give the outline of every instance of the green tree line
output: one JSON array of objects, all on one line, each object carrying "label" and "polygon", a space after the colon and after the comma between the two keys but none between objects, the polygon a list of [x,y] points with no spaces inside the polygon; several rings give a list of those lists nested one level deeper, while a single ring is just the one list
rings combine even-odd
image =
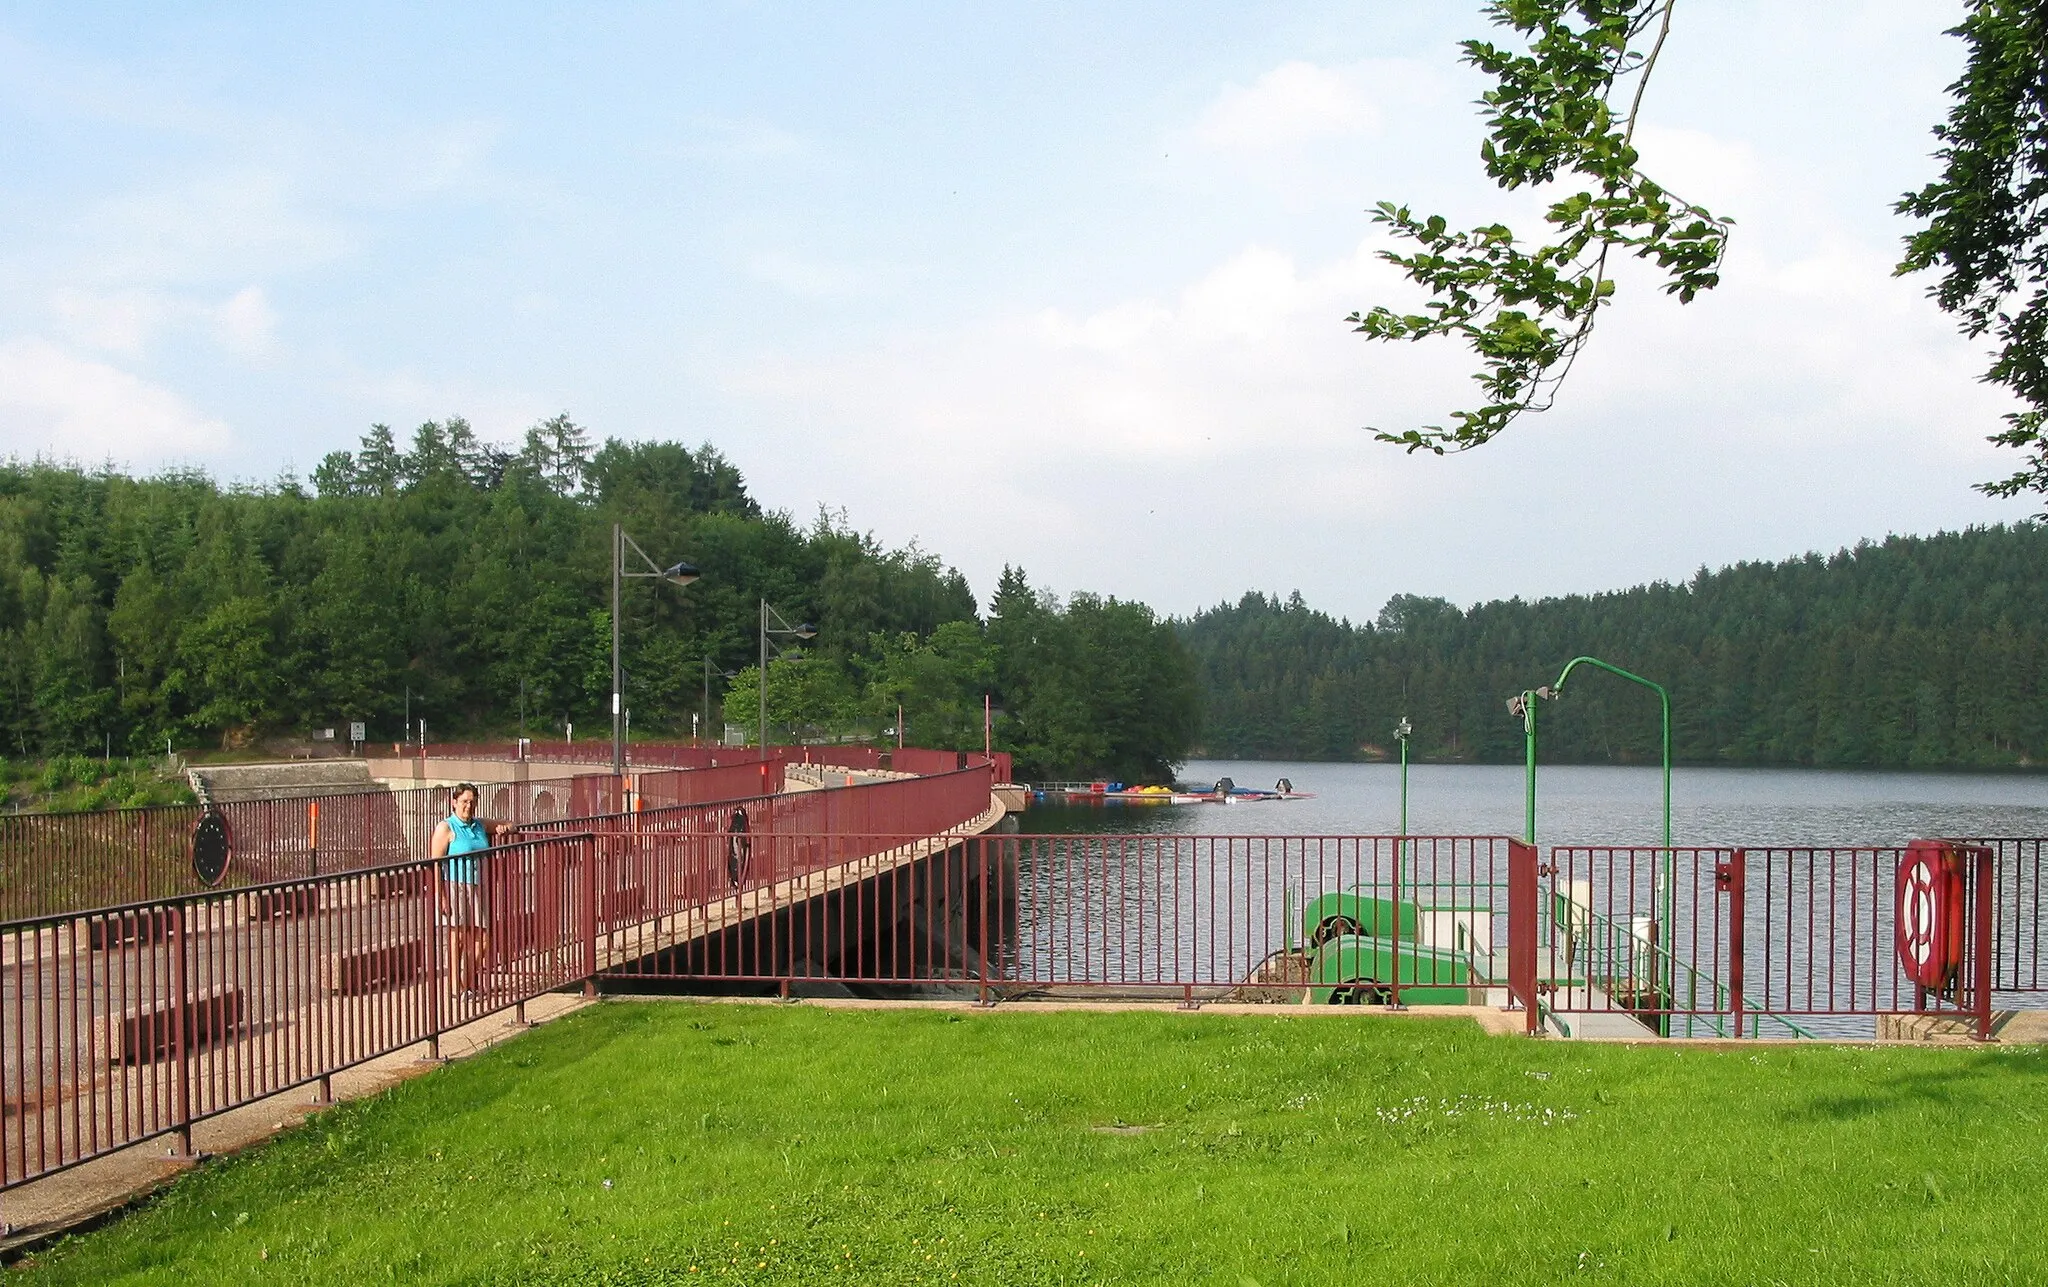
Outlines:
[{"label": "green tree line", "polygon": [[711,678],[714,715],[754,723],[758,604],[765,597],[787,620],[815,622],[816,637],[770,667],[771,733],[893,723],[899,703],[913,744],[980,749],[984,695],[1001,712],[996,737],[1032,775],[1161,776],[1186,754],[1195,732],[1193,668],[1173,629],[1142,605],[1076,594],[1064,605],[1009,572],[987,621],[963,575],[915,546],[891,550],[827,511],[807,525],[756,503],[739,471],[712,446],[593,440],[567,415],[532,427],[515,449],[485,442],[460,418],[422,424],[406,443],[380,424],[351,452],[330,453],[307,479],[225,487],[197,470],[142,477],[45,461],[0,461],[0,747],[24,757],[246,743],[259,736],[366,722],[372,741],[396,742],[424,718],[430,739],[609,731],[611,528],[616,521],[657,560],[696,563],[702,579],[680,590],[659,582],[627,581],[621,607],[626,699],[636,736],[686,736]]},{"label": "green tree line", "polygon": [[[1209,755],[1354,759],[1394,754],[1391,729],[1405,713],[1414,723],[1413,755],[1442,760],[1509,762],[1522,755],[1521,722],[1504,708],[1508,696],[1551,682],[1571,656],[1590,653],[1661,683],[1672,693],[1674,756],[1690,763],[1898,767],[2024,766],[2048,761],[2048,526],[2021,524],[1863,544],[1836,553],[1701,571],[1690,580],[1594,595],[1488,602],[1463,610],[1441,599],[1396,595],[1371,623],[1355,624],[1312,610],[1297,594],[1284,601],[1253,593],[1177,624],[1200,669],[1206,709],[1200,748]],[[1659,752],[1656,696],[1614,677],[1581,671],[1562,700],[1542,706],[1544,757],[1585,762],[1654,763]]]}]

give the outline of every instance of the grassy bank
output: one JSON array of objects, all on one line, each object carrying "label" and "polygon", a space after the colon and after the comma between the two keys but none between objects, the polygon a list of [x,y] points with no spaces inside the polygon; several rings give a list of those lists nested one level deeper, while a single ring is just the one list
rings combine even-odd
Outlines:
[{"label": "grassy bank", "polygon": [[15,1275],[25,1283],[361,1282],[858,1283],[1381,1282],[1957,1283],[2031,1281],[2048,1275],[2037,1224],[2048,1186],[2041,1136],[2048,1063],[2039,1049],[1633,1048],[1487,1038],[1463,1023],[1360,1017],[1276,1019],[1167,1014],[974,1013],[618,1003],[582,1013],[376,1099],[332,1110],[268,1146],[187,1177],[143,1212],[38,1256]]},{"label": "grassy bank", "polygon": [[41,761],[0,759],[0,812],[46,811],[69,812],[191,803],[195,797],[182,774],[162,772],[160,759],[108,759],[74,754]]}]

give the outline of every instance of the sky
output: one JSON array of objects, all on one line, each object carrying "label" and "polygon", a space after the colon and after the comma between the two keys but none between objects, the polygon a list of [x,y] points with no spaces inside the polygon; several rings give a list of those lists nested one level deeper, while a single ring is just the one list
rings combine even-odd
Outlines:
[{"label": "sky", "polygon": [[1257,589],[1365,621],[1397,592],[1472,601],[1594,592],[1880,538],[2031,517],[2039,503],[1990,500],[1970,488],[2020,463],[1984,441],[2011,403],[1979,382],[1986,355],[1893,268],[1907,226],[1890,204],[1935,175],[1931,134],[1964,57],[1947,0],[1682,1],[1636,136],[1648,175],[1737,222],[1720,288],[1683,307],[1632,268],[1554,408],[1467,454],[1409,455],[1372,439],[1474,405],[1470,356],[1447,343],[1370,344],[1342,322],[1353,309],[1414,302],[1366,213],[1377,200],[1537,234],[1541,194],[1498,192],[1479,168],[1481,77],[1458,61],[1458,41],[1488,32],[1475,3],[780,4],[382,5],[0,3],[0,453],[148,471],[185,466],[260,485],[354,446],[375,421],[399,429],[458,415],[502,443],[560,411],[602,437],[710,442],[739,466],[759,501],[808,522],[824,506],[892,548],[914,542],[963,571],[985,603],[1005,563],[1056,593],[1091,590],[1183,615]]}]

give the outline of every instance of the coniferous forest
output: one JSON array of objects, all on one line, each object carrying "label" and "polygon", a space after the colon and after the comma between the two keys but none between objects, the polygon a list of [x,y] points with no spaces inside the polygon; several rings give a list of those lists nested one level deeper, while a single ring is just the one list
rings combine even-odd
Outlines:
[{"label": "coniferous forest", "polygon": [[[2048,762],[2048,527],[2022,523],[1927,537],[1897,537],[1835,553],[1700,572],[1689,581],[1588,596],[1489,602],[1464,610],[1438,599],[1396,595],[1368,625],[1332,619],[1301,602],[1250,594],[1181,622],[1182,637],[1198,661],[1206,703],[1201,750],[1219,756],[1356,759],[1397,753],[1391,731],[1404,713],[1413,721],[1412,756],[1436,760],[1514,761],[1524,752],[1521,721],[1505,709],[1507,697],[1552,682],[1572,656],[1592,654],[1664,685],[1671,692],[1674,758],[1700,764],[1920,767],[2021,766]],[[1644,763],[1658,759],[1658,702],[1651,691],[1582,667],[1560,700],[1540,705],[1545,760]]]},{"label": "coniferous forest", "polygon": [[197,471],[142,478],[45,462],[0,462],[0,754],[29,757],[245,746],[265,736],[366,722],[371,741],[399,742],[424,719],[430,741],[512,736],[610,736],[612,523],[617,522],[660,566],[687,559],[702,577],[683,589],[655,580],[626,581],[621,613],[626,704],[636,736],[687,737],[710,684],[714,736],[728,718],[754,732],[760,599],[791,624],[814,623],[817,637],[780,653],[768,666],[771,737],[882,733],[902,708],[911,744],[980,749],[985,693],[1001,711],[995,738],[1028,774],[1158,778],[1189,753],[1198,710],[1191,663],[1172,628],[1143,605],[1078,593],[1061,602],[1008,570],[985,620],[964,577],[916,546],[891,551],[828,512],[806,524],[757,504],[738,471],[713,448],[611,440],[599,446],[565,415],[535,426],[515,451],[482,441],[462,419],[421,425],[406,445],[377,425],[354,452],[331,453],[307,479],[227,488]]},{"label": "coniferous forest", "polygon": [[[2048,528],[2030,524],[1909,538],[1604,594],[1458,606],[1403,594],[1363,625],[1258,594],[1171,622],[1142,605],[1078,592],[1061,601],[1007,568],[985,613],[961,575],[918,547],[889,550],[829,512],[805,523],[757,504],[738,471],[711,446],[591,440],[565,415],[533,427],[515,451],[481,441],[461,419],[421,425],[404,445],[383,425],[300,480],[227,487],[195,471],[142,478],[45,462],[0,462],[0,752],[23,757],[227,746],[364,720],[374,741],[396,741],[424,718],[430,739],[609,734],[611,524],[616,521],[660,564],[687,558],[703,573],[693,586],[628,581],[622,614],[626,701],[637,736],[688,736],[694,715],[755,730],[758,602],[765,597],[788,623],[815,622],[816,638],[769,663],[771,737],[882,734],[901,708],[913,744],[979,748],[984,693],[994,701],[996,741],[1029,777],[1161,778],[1189,755],[1357,760],[1394,754],[1392,726],[1409,716],[1416,758],[1500,762],[1521,756],[1521,728],[1504,699],[1552,680],[1569,657],[1591,653],[1670,688],[1676,758],[1694,763],[1933,767],[2023,766],[2048,761]],[[1545,759],[1649,763],[1658,753],[1654,695],[1585,669],[1542,714]]]}]

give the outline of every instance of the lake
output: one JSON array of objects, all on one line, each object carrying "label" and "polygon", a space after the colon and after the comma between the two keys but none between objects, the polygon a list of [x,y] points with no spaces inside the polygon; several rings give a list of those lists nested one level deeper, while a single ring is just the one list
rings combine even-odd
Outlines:
[{"label": "lake", "polygon": [[[1949,773],[1768,768],[1676,768],[1672,776],[1674,845],[1895,845],[1917,837],[2048,837],[2048,774]],[[1184,766],[1181,781],[1204,784],[1226,775],[1240,786],[1270,788],[1282,777],[1315,799],[1228,805],[1052,805],[1035,802],[1019,821],[1024,832],[1194,834],[1394,834],[1400,830],[1400,767],[1396,764],[1199,760]],[[1562,765],[1538,768],[1537,840],[1542,844],[1657,844],[1661,825],[1661,774],[1657,768]],[[1521,835],[1524,821],[1524,771],[1520,765],[1411,765],[1409,772],[1409,835]]]}]

